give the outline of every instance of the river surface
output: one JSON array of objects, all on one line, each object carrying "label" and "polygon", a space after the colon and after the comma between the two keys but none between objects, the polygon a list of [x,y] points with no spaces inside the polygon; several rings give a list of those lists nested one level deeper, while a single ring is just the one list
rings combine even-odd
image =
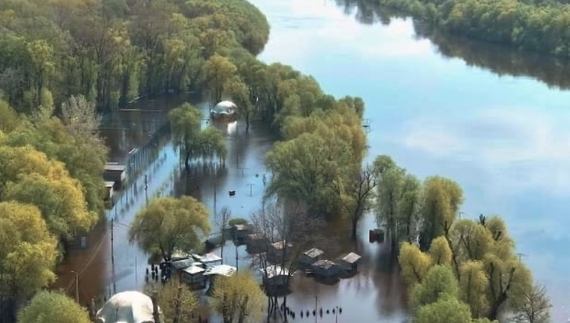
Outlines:
[{"label": "river surface", "polygon": [[[271,38],[260,58],[267,62],[283,62],[317,78],[325,91],[336,96],[353,95],[362,97],[367,104],[366,117],[371,123],[369,161],[379,154],[389,154],[403,167],[422,178],[436,174],[456,179],[465,191],[464,216],[473,218],[481,214],[499,214],[504,217],[537,281],[546,285],[554,304],[554,322],[566,322],[570,314],[565,302],[569,298],[567,270],[570,266],[570,253],[565,250],[570,238],[565,230],[570,223],[564,212],[570,192],[570,130],[565,126],[570,120],[566,105],[570,100],[568,69],[568,62],[507,50],[503,48],[434,34],[406,19],[390,19],[390,15],[368,7],[358,8],[339,0],[340,5],[322,0],[252,0],[267,16],[272,28]],[[255,122],[247,134],[243,122],[229,124],[216,124],[225,134],[229,153],[224,168],[195,165],[190,173],[183,176],[177,153],[167,136],[158,140],[146,162],[129,181],[115,207],[108,212],[107,218],[117,217],[113,232],[115,266],[111,260],[110,223],[102,223],[87,239],[87,250],[73,250],[58,270],[58,285],[74,296],[72,269],[79,272],[79,294],[83,304],[101,294],[143,288],[147,256],[135,246],[128,243],[128,226],[136,213],[154,196],[189,194],[201,199],[212,213],[228,205],[233,215],[246,218],[261,205],[265,155],[276,139]],[[334,285],[315,284],[312,280],[301,277],[295,278],[288,304],[297,314],[295,321],[315,322],[315,317],[300,319],[299,310],[312,311],[316,304],[326,310],[339,306],[343,310],[337,322],[403,322],[406,318],[405,291],[392,265],[386,261],[382,245],[366,242],[366,231],[375,226],[370,215],[360,224],[360,238],[356,246],[347,242],[347,230],[331,228],[326,234],[331,238],[332,254],[352,250],[363,256],[360,274]],[[131,150],[145,145],[166,119],[166,112],[184,101],[185,97],[170,97],[159,100],[139,102],[107,118],[101,130],[110,148],[110,160],[125,163]],[[224,251],[224,262],[235,265],[235,250],[229,243]],[[239,268],[243,268],[251,261],[241,246],[238,250]],[[325,314],[318,322],[336,322],[335,315]],[[144,191],[144,175],[148,175],[149,187]],[[230,190],[236,190],[235,198],[228,195]]]},{"label": "river surface", "polygon": [[[465,217],[474,218],[480,214],[499,214],[506,220],[524,260],[529,264],[537,281],[546,285],[554,305],[553,322],[567,322],[569,318],[570,278],[567,273],[570,266],[568,200],[570,193],[570,114],[570,92],[562,90],[568,85],[567,61],[559,61],[532,54],[523,54],[496,46],[491,46],[475,42],[434,37],[432,41],[417,34],[411,19],[388,19],[378,16],[371,8],[354,6],[342,1],[340,6],[324,0],[252,0],[266,15],[272,27],[270,40],[261,56],[264,61],[285,63],[315,77],[325,91],[336,96],[353,95],[362,97],[366,104],[366,116],[371,122],[369,161],[379,154],[389,154],[400,165],[421,178],[436,174],[455,179],[464,189],[465,199],[462,209]],[[362,322],[379,321],[371,318]]]}]

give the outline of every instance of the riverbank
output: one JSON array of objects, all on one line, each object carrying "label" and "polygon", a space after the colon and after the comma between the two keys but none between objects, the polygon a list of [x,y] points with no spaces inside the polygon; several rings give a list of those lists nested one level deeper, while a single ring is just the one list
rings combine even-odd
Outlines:
[{"label": "riverbank", "polygon": [[[501,44],[519,49],[539,52],[562,57],[570,57],[570,49],[565,31],[570,27],[570,23],[566,18],[570,11],[570,7],[557,1],[545,2],[500,1],[484,0],[457,1],[407,0],[366,0],[371,6],[382,5],[399,10],[406,14],[429,23],[442,31],[484,41]],[[357,4],[357,0],[341,0],[336,2]]]}]

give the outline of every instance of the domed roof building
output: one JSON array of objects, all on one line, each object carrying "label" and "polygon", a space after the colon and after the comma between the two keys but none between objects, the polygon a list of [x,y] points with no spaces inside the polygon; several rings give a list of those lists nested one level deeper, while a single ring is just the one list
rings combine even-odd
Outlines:
[{"label": "domed roof building", "polygon": [[96,314],[96,323],[155,323],[153,315],[153,303],[150,297],[138,291],[128,291],[114,294]]},{"label": "domed roof building", "polygon": [[220,101],[211,111],[211,113],[212,117],[216,118],[221,117],[230,117],[234,116],[237,112],[237,105],[230,101]]}]

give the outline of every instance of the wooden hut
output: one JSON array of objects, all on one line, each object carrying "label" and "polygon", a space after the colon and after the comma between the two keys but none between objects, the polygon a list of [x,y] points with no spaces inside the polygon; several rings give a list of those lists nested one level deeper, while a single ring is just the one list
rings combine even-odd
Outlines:
[{"label": "wooden hut", "polygon": [[206,269],[197,265],[192,265],[192,266],[185,268],[181,270],[181,280],[188,285],[193,289],[203,289],[205,286],[205,279],[204,274],[206,271]]},{"label": "wooden hut", "polygon": [[302,267],[309,267],[313,264],[320,259],[324,252],[321,250],[317,248],[311,248],[303,253],[303,254],[299,256],[298,262],[301,268]]},{"label": "wooden hut", "polygon": [[245,224],[237,224],[239,225],[234,225],[232,229],[232,238],[236,240],[239,243],[246,243],[246,242],[248,235],[253,233],[253,228],[251,225]]},{"label": "wooden hut", "polygon": [[187,268],[195,264],[197,262],[196,261],[190,258],[184,258],[186,259],[181,259],[169,262],[170,269],[172,274],[175,274],[180,275],[182,270]]},{"label": "wooden hut", "polygon": [[217,265],[221,265],[222,263],[222,258],[213,253],[207,253],[209,254],[201,255],[193,254],[192,257],[194,260],[205,265],[207,269],[208,268],[213,267]]},{"label": "wooden hut", "polygon": [[350,253],[342,255],[337,261],[341,269],[347,272],[352,273],[357,272],[358,270],[358,263],[360,262],[361,256],[355,253],[351,252]]},{"label": "wooden hut", "polygon": [[336,263],[329,260],[323,260],[325,259],[316,261],[311,267],[311,270],[314,275],[319,278],[326,279],[332,279],[337,278],[340,273],[340,267]]},{"label": "wooden hut", "polygon": [[269,253],[270,259],[274,262],[280,262],[285,260],[289,258],[291,252],[291,248],[294,246],[290,243],[286,243],[286,241],[280,241],[278,242],[272,243],[269,247]]},{"label": "wooden hut", "polygon": [[263,235],[258,233],[253,233],[255,234],[250,234],[247,236],[246,243],[248,252],[253,253],[257,253],[265,251],[268,245],[268,240]]},{"label": "wooden hut", "polygon": [[104,168],[103,178],[107,181],[114,182],[114,188],[121,188],[123,184],[126,180],[126,165],[120,165],[117,163],[107,163]]}]

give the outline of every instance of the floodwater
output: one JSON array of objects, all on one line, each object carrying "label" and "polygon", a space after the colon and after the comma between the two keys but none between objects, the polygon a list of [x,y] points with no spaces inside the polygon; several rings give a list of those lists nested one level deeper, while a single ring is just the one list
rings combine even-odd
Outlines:
[{"label": "floodwater", "polygon": [[[475,217],[481,214],[499,214],[504,217],[536,279],[547,286],[554,305],[554,321],[561,322],[570,316],[564,300],[569,298],[567,270],[570,266],[570,254],[564,249],[570,242],[569,234],[564,230],[570,223],[564,215],[565,201],[570,195],[570,134],[565,126],[570,120],[566,105],[570,98],[566,61],[548,59],[534,54],[523,54],[498,47],[435,34],[409,20],[394,18],[373,8],[347,6],[321,0],[252,0],[267,16],[272,28],[271,38],[261,58],[268,62],[282,62],[315,76],[325,91],[336,96],[353,95],[362,97],[367,105],[366,116],[371,124],[369,161],[379,154],[390,154],[400,165],[421,178],[436,174],[456,179],[465,191],[464,217]],[[192,195],[202,200],[212,213],[227,205],[234,216],[248,218],[251,212],[260,207],[263,193],[264,156],[276,140],[261,125],[254,123],[247,134],[243,122],[238,122],[214,125],[225,133],[229,152],[224,168],[195,164],[191,173],[179,178],[183,172],[176,152],[167,137],[160,139],[147,159],[152,164],[147,168],[141,165],[140,176],[132,178],[116,206],[109,211],[108,218],[117,217],[113,232],[115,266],[111,262],[110,223],[104,223],[87,238],[88,250],[74,250],[59,268],[60,278],[58,285],[74,296],[73,270],[79,272],[79,292],[82,303],[104,293],[143,288],[147,255],[128,243],[127,228],[137,211],[155,195]],[[352,250],[364,256],[359,275],[332,285],[315,284],[312,280],[301,277],[295,279],[288,304],[297,314],[295,321],[316,320],[313,316],[301,319],[297,311],[312,311],[315,306],[330,310],[338,306],[344,311],[337,317],[331,314],[316,318],[321,322],[403,322],[406,317],[404,288],[379,244],[368,244],[365,233],[375,225],[370,215],[360,223],[360,239],[355,245],[347,242],[348,231],[333,227],[326,232],[336,253]],[[140,102],[109,117],[101,129],[111,149],[111,160],[125,163],[131,150],[145,144],[164,122],[167,110],[180,104],[185,98],[170,97],[162,100]],[[235,250],[229,244],[224,251],[224,262],[235,265]],[[238,250],[239,269],[246,267],[250,260],[241,246]],[[145,173],[150,181],[145,194],[143,180]],[[236,191],[236,197],[230,197],[228,191]]]},{"label": "floodwater", "polygon": [[[325,91],[336,96],[353,95],[362,97],[366,103],[366,117],[371,123],[369,160],[380,154],[390,154],[397,163],[421,178],[436,174],[455,179],[464,189],[465,199],[462,209],[465,217],[475,218],[480,214],[499,214],[505,219],[525,262],[530,266],[537,281],[545,285],[553,302],[553,322],[569,321],[570,252],[565,249],[570,243],[567,201],[570,196],[570,135],[567,124],[570,120],[568,85],[570,81],[568,60],[558,60],[535,54],[525,54],[497,46],[434,34],[406,19],[393,18],[390,13],[362,5],[359,1],[291,0],[251,1],[267,15],[272,28],[271,38],[260,58],[266,61],[289,64],[317,79]],[[358,312],[382,311],[377,308],[371,310],[358,297]],[[361,322],[379,321],[376,315]],[[375,293],[387,295],[386,291],[380,288]]]}]

